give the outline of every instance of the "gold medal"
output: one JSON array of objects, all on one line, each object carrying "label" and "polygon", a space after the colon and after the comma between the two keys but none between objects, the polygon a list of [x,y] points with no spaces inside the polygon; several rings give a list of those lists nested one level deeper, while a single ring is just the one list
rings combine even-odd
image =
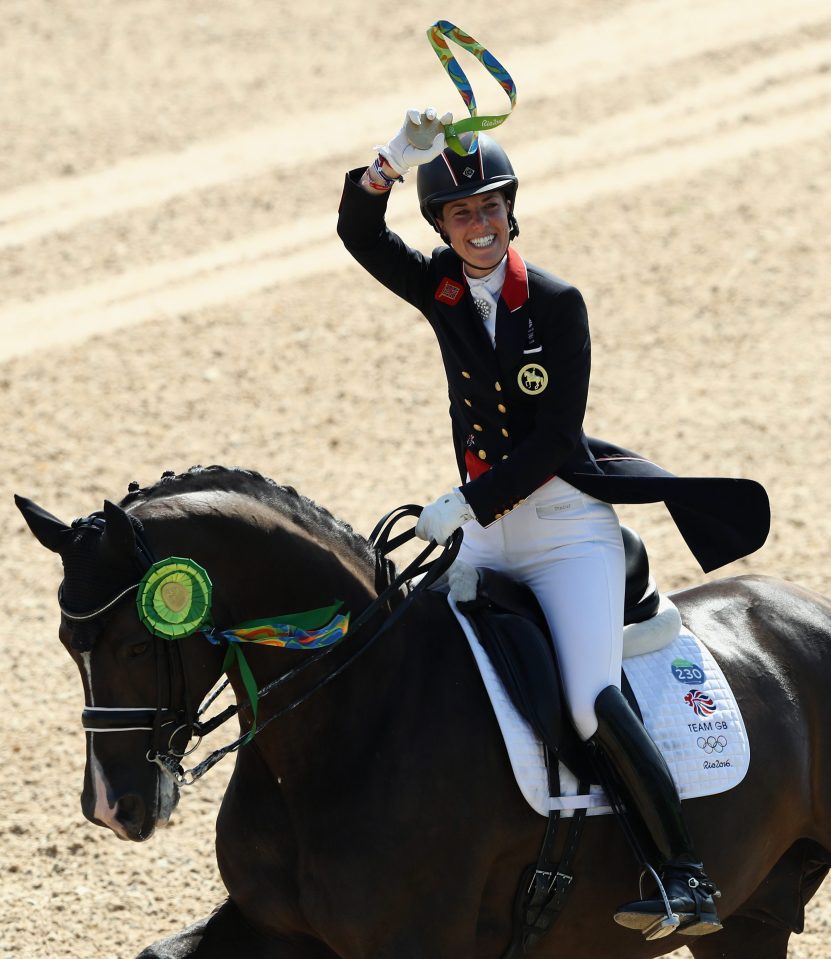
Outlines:
[{"label": "gold medal", "polygon": [[529,395],[536,395],[544,391],[548,384],[548,375],[545,369],[538,364],[531,363],[522,367],[518,373],[517,380],[519,388],[525,393]]}]

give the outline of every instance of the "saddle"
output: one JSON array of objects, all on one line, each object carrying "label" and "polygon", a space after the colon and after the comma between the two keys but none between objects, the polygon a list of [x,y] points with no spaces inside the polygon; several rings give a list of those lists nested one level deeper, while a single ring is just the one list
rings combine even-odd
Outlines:
[{"label": "saddle", "polygon": [[[561,680],[547,623],[537,600],[530,588],[488,568],[479,568],[477,595],[474,600],[457,603],[458,609],[468,618],[518,712],[532,727],[550,754],[570,769],[579,780],[590,782],[596,779],[587,748],[577,734],[568,717]],[[639,535],[628,527],[622,527],[626,561],[626,582],[624,606],[624,625],[643,622],[655,616],[659,608],[660,596],[654,581],[650,576],[647,551]],[[639,707],[626,677],[621,674],[622,690],[636,713],[640,715]]]}]

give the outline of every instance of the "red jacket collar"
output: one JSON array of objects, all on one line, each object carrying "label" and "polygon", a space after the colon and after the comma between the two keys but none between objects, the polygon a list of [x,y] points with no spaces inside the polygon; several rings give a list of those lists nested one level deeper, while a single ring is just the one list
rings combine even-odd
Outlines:
[{"label": "red jacket collar", "polygon": [[529,298],[528,278],[526,266],[523,259],[510,245],[507,251],[507,269],[501,295],[510,312],[514,312],[525,304]]},{"label": "red jacket collar", "polygon": [[[506,273],[501,293],[501,297],[504,301],[510,312],[514,312],[525,304],[529,298],[529,290],[527,268],[523,258],[509,245],[507,252]],[[435,298],[450,305],[456,305],[460,300],[461,290],[457,282],[446,275],[439,284],[435,294]],[[461,280],[467,287],[467,278],[463,268],[463,262],[451,248],[446,248],[448,253],[453,253]]]}]

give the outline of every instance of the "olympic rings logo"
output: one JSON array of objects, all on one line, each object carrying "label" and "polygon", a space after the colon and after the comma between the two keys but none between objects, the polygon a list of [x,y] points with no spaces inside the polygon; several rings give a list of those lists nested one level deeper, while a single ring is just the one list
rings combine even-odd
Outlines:
[{"label": "olympic rings logo", "polygon": [[698,747],[703,750],[708,754],[723,752],[727,745],[727,741],[725,737],[721,735],[717,737],[713,736],[703,737],[698,737],[697,742]]}]

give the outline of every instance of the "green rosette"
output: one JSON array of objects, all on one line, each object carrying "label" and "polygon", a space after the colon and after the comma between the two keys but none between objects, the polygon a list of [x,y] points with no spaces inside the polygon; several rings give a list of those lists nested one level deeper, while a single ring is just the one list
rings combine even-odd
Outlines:
[{"label": "green rosette", "polygon": [[212,583],[205,569],[191,559],[178,557],[169,557],[153,564],[140,582],[137,597],[137,608],[139,617],[144,626],[154,635],[173,640],[192,634],[208,621],[211,609]]}]

